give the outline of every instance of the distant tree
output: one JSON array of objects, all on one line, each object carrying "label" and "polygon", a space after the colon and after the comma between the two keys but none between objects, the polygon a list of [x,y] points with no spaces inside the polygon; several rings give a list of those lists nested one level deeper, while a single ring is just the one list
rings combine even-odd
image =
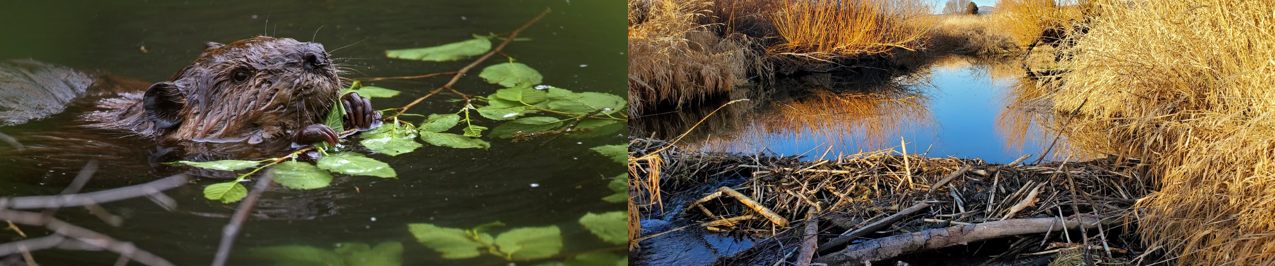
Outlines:
[{"label": "distant tree", "polygon": [[967,5],[973,3],[969,0],[947,0],[944,8],[942,11],[943,14],[964,14],[969,10],[965,10]]},{"label": "distant tree", "polygon": [[965,13],[971,15],[977,15],[978,13],[978,8],[976,4],[972,2],[971,2],[966,5],[965,9]]}]

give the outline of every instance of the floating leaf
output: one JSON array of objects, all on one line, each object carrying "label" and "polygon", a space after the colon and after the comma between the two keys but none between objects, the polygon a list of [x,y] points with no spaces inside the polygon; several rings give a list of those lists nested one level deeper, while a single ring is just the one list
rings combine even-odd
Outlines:
[{"label": "floating leaf", "polygon": [[628,155],[627,151],[628,151],[627,145],[621,144],[617,145],[607,145],[590,148],[592,150],[610,158],[614,161],[622,164],[627,162]]},{"label": "floating leaf", "polygon": [[469,137],[477,138],[482,136],[482,131],[487,130],[487,127],[478,125],[469,124],[464,128],[463,133],[464,136]]},{"label": "floating leaf", "polygon": [[498,90],[488,98],[494,98],[531,105],[543,102],[548,99],[547,92],[541,91],[528,86],[523,86],[519,87],[507,88]]},{"label": "floating leaf", "polygon": [[247,188],[240,183],[235,181],[229,181],[231,182],[217,183],[204,188],[204,194],[207,199],[214,200],[218,200],[224,203],[230,203],[239,201],[246,197],[247,193]]},{"label": "floating leaf", "polygon": [[339,247],[334,249],[335,253],[343,258],[345,265],[358,266],[395,266],[402,265],[401,261],[403,248],[402,243],[394,241],[382,242],[373,248],[368,245],[363,243],[341,243]]},{"label": "floating leaf", "polygon": [[608,202],[615,203],[626,202],[628,199],[628,174],[626,173],[612,179],[612,181],[608,184],[608,188],[614,191],[616,193],[609,196],[603,198],[603,200]]},{"label": "floating leaf", "polygon": [[606,242],[613,244],[618,244],[627,243],[628,239],[628,234],[627,221],[628,217],[626,211],[614,211],[601,214],[588,213],[578,221],[591,232]]},{"label": "floating leaf", "polygon": [[525,106],[513,106],[505,107],[485,106],[477,108],[478,113],[484,117],[493,120],[497,120],[497,121],[514,119],[522,116],[526,114],[538,112],[537,110],[531,109]]},{"label": "floating leaf", "polygon": [[396,178],[396,172],[386,163],[370,158],[358,153],[350,152],[342,152],[340,153],[330,154],[317,161],[317,166],[322,169],[337,173],[352,175],[357,175],[372,176],[386,178]]},{"label": "floating leaf", "polygon": [[485,37],[475,37],[477,38],[464,41],[423,48],[392,50],[386,50],[386,56],[390,58],[427,61],[434,61],[438,62],[458,60],[485,53],[491,49],[491,42]]},{"label": "floating leaf", "polygon": [[556,255],[562,250],[562,237],[558,226],[548,226],[546,227],[531,227],[514,229],[501,234],[495,238],[495,244],[499,249],[501,253],[505,254],[507,259],[514,260],[525,260],[545,258]]},{"label": "floating leaf", "polygon": [[599,110],[604,110],[602,114],[609,114],[617,112],[624,109],[626,102],[624,98],[612,94],[592,92],[585,92],[581,93],[576,93],[573,97],[569,97],[565,99],[553,100],[548,103],[548,107],[553,110],[557,111],[582,114],[590,113]]},{"label": "floating leaf", "polygon": [[527,117],[504,123],[492,130],[491,134],[497,137],[504,138],[509,138],[513,137],[515,133],[519,132],[530,133],[543,131],[553,129],[562,126],[562,121],[556,118],[539,116],[537,117]]},{"label": "floating leaf", "polygon": [[270,170],[275,176],[275,182],[292,189],[312,189],[321,188],[329,186],[333,178],[328,172],[322,170],[311,164],[293,161],[285,161],[274,166]]},{"label": "floating leaf", "polygon": [[336,132],[340,132],[344,131],[343,122],[343,118],[347,112],[344,108],[344,105],[338,99],[331,108],[325,120],[324,124],[331,128]]},{"label": "floating leaf", "polygon": [[280,246],[260,248],[255,248],[250,251],[251,256],[270,260],[281,263],[290,263],[293,265],[311,265],[306,263],[314,263],[318,265],[345,265],[344,259],[335,252],[328,250],[315,247],[298,245],[290,245],[286,246]]},{"label": "floating leaf", "polygon": [[489,143],[481,139],[471,138],[456,134],[450,133],[440,133],[421,131],[420,136],[423,141],[432,145],[444,147],[459,148],[476,148],[487,149],[491,146]]},{"label": "floating leaf", "polygon": [[[460,259],[477,257],[481,254],[479,249],[485,247],[485,245],[472,239],[466,231],[461,229],[439,227],[428,223],[408,224],[410,231],[420,243],[438,252],[442,253],[442,257],[448,259]],[[479,233],[477,238],[490,240],[491,236],[484,233]]]},{"label": "floating leaf", "polygon": [[541,83],[543,77],[535,70],[522,63],[514,63],[503,63],[490,66],[484,69],[479,76],[488,82],[494,84],[498,84],[505,87],[530,87]]},{"label": "floating leaf", "polygon": [[260,162],[256,161],[234,160],[219,160],[217,161],[200,162],[184,161],[178,161],[178,163],[204,169],[224,171],[234,171],[252,168],[260,164]]},{"label": "floating leaf", "polygon": [[565,261],[561,266],[624,266],[628,265],[627,257],[608,252],[598,252],[596,253],[587,253],[576,256]]},{"label": "floating leaf", "polygon": [[423,146],[414,140],[417,138],[416,129],[410,126],[400,126],[387,124],[372,130],[361,133],[361,144],[365,147],[374,151],[392,156],[410,152]]},{"label": "floating leaf", "polygon": [[443,132],[459,124],[460,118],[458,114],[431,114],[419,127],[419,131],[430,132]]},{"label": "floating leaf", "polygon": [[352,92],[358,93],[358,95],[367,98],[388,98],[396,96],[401,93],[399,91],[380,87],[372,86],[363,86],[359,88],[351,91]]},{"label": "floating leaf", "polygon": [[579,138],[589,138],[611,134],[627,128],[627,124],[623,123],[618,120],[587,118],[576,124],[575,130],[583,133],[569,135],[569,136]]}]

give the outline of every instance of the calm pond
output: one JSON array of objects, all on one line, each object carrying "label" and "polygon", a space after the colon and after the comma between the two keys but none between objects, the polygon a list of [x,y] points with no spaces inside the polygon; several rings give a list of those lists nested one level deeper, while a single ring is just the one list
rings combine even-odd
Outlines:
[{"label": "calm pond", "polygon": [[[0,60],[30,59],[92,73],[131,78],[148,83],[166,80],[197,58],[207,41],[227,43],[264,34],[322,43],[348,71],[341,77],[354,79],[415,75],[458,70],[474,59],[438,63],[388,59],[384,50],[426,47],[471,39],[473,35],[507,34],[549,7],[554,11],[523,33],[502,52],[541,72],[544,84],[580,92],[587,91],[626,95],[625,4],[615,1],[486,1],[142,1],[6,2],[0,32],[8,40],[0,43]],[[624,246],[604,241],[580,224],[582,216],[626,210],[623,204],[601,200],[616,193],[607,184],[625,171],[623,165],[589,148],[627,143],[623,127],[597,137],[536,138],[522,143],[484,135],[491,149],[455,149],[428,145],[400,156],[368,155],[395,168],[398,179],[337,175],[330,187],[304,191],[277,188],[266,193],[236,241],[230,265],[257,265],[289,255],[248,256],[263,247],[310,246],[325,252],[356,244],[402,243],[402,265],[512,265],[504,258],[484,253],[474,258],[448,259],[417,241],[407,224],[426,223],[464,230],[499,221],[505,225],[484,229],[494,236],[517,228],[555,226],[561,229],[562,249],[554,258],[533,263],[564,261],[582,253],[624,259]],[[165,192],[179,203],[175,211],[167,211],[145,198],[102,204],[106,211],[124,218],[122,226],[112,227],[82,208],[65,208],[56,217],[130,243],[179,265],[210,264],[225,226],[237,205],[204,199],[203,187],[228,179],[197,174],[191,184]],[[115,147],[129,147],[115,153],[91,154],[104,162],[87,191],[143,183],[173,174],[169,168],[147,160],[156,149],[153,143],[121,138]],[[32,164],[0,160],[0,196],[57,195],[86,161],[54,161]],[[364,83],[402,91],[398,97],[372,99],[378,109],[402,106],[447,82],[450,77]],[[33,253],[34,261],[44,265],[93,265],[114,263],[119,255],[107,252],[45,250]],[[75,118],[73,109],[53,117],[17,126],[0,127],[0,132],[19,138],[37,136]],[[486,96],[500,88],[477,77],[483,67],[509,61],[499,54],[478,66],[453,87],[468,94]],[[419,114],[453,113],[460,109],[453,94],[441,94],[427,99],[409,112]],[[48,234],[37,227],[23,227],[32,238]],[[25,239],[12,231],[3,231],[7,242]],[[494,128],[499,122],[478,118],[473,121]],[[8,145],[0,144],[0,155],[16,152]],[[423,118],[403,116],[405,120],[419,124]],[[74,147],[64,147],[67,153],[81,152]],[[392,252],[375,255],[401,256]]]},{"label": "calm pond", "polygon": [[988,59],[953,55],[937,59],[935,63],[914,73],[869,79],[854,73],[815,74],[783,78],[759,85],[753,84],[736,88],[729,97],[706,101],[699,106],[678,111],[652,114],[630,121],[632,135],[671,139],[684,132],[715,108],[731,100],[748,99],[727,106],[701,124],[681,141],[680,146],[696,150],[747,153],[766,152],[781,156],[802,155],[807,160],[888,149],[903,152],[901,143],[906,142],[906,152],[936,157],[978,158],[991,163],[1008,163],[1025,154],[1040,155],[1055,138],[1038,125],[1043,117],[1035,114],[1030,93],[1035,87],[1033,81],[1021,77],[1024,72],[1011,59]]}]

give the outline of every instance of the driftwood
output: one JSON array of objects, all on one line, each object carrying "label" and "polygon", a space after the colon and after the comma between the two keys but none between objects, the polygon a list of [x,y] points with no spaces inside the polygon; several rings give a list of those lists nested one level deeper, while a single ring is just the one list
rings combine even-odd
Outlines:
[{"label": "driftwood", "polygon": [[861,237],[879,229],[894,223],[918,211],[928,208],[930,204],[925,202],[921,202],[883,219],[853,231],[848,231],[844,234],[833,239],[821,246],[819,250],[821,253],[831,251],[847,243],[856,238]]},{"label": "driftwood", "polygon": [[910,253],[927,250],[931,250],[1009,236],[1042,233],[1055,230],[1083,228],[1087,229],[1096,227],[1101,219],[1090,217],[1065,219],[1065,226],[1059,218],[1039,218],[1017,219],[932,229],[871,240],[846,247],[845,249],[829,255],[816,258],[814,262],[825,263],[831,265],[857,265],[867,262],[883,260]]},{"label": "driftwood", "polygon": [[817,211],[813,209],[808,209],[808,218],[806,223],[800,251],[797,258],[796,266],[809,266],[812,259],[815,253],[818,229],[818,224]]},{"label": "driftwood", "polygon": [[718,191],[735,198],[748,207],[758,212],[777,226],[784,227],[788,225],[788,220],[780,216],[763,205],[748,197],[728,187],[721,187]]}]

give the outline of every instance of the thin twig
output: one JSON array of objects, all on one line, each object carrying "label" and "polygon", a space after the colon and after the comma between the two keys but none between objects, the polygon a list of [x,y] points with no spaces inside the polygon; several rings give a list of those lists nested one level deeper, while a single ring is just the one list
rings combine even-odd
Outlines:
[{"label": "thin twig", "polygon": [[495,54],[498,53],[511,42],[524,30],[528,28],[546,15],[550,13],[551,9],[547,9],[534,18],[515,30],[499,45],[473,62],[457,71],[451,80],[446,84],[415,100],[399,109],[399,112],[392,116],[386,117],[387,119],[396,117],[404,113],[409,109],[427,98],[445,89],[457,94],[465,98],[466,102],[470,102],[468,96],[450,87],[453,85],[471,69]]},{"label": "thin twig", "polygon": [[215,259],[212,265],[216,266],[220,266],[224,265],[229,256],[229,253],[237,234],[240,229],[263,192],[269,188],[274,177],[272,173],[266,172],[257,182],[253,189],[243,200],[233,215],[231,222],[224,227],[223,233]]}]

